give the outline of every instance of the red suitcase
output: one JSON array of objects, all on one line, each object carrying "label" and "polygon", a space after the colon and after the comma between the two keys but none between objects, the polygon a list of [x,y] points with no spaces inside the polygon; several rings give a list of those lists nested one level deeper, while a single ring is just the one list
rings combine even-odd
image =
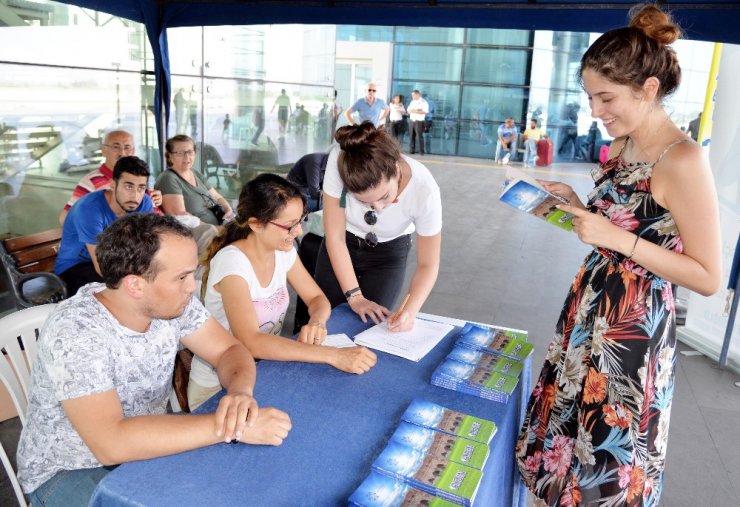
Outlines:
[{"label": "red suitcase", "polygon": [[607,162],[609,158],[610,145],[603,145],[600,147],[599,154],[599,161],[602,165],[603,164]]},{"label": "red suitcase", "polygon": [[553,142],[549,139],[542,139],[537,142],[537,157],[536,166],[548,166],[552,164],[553,158]]}]

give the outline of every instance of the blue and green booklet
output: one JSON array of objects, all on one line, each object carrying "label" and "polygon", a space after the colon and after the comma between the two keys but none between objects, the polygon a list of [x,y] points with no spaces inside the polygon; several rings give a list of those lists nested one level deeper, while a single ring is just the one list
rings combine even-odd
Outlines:
[{"label": "blue and green booklet", "polygon": [[492,421],[479,418],[453,410],[429,401],[421,399],[414,399],[409,405],[401,418],[404,421],[424,427],[436,430],[452,435],[458,436],[488,445],[497,431],[497,425]]},{"label": "blue and green booklet", "polygon": [[456,342],[456,344],[497,354],[521,361],[527,358],[532,353],[534,346],[527,341],[527,332],[505,328],[467,323],[462,329]]},{"label": "blue and green booklet", "polygon": [[446,358],[466,363],[495,372],[515,377],[519,376],[523,369],[523,363],[519,361],[495,354],[486,349],[476,349],[462,345],[455,345]]},{"label": "blue and green booklet", "polygon": [[430,455],[442,458],[477,469],[482,470],[490,453],[488,445],[413,424],[402,421],[391,437],[391,441],[395,441]]},{"label": "blue and green booklet", "polygon": [[377,472],[372,471],[354,492],[349,499],[350,506],[363,507],[417,507],[422,505],[432,507],[454,507],[460,504],[455,504],[415,488],[407,483]]},{"label": "blue and green booklet", "polygon": [[446,359],[436,368],[432,375],[431,384],[464,393],[495,401],[506,403],[518,384],[518,378],[494,372],[478,366],[450,359]]},{"label": "blue and green booklet", "polygon": [[510,167],[507,170],[505,185],[499,198],[503,202],[515,208],[538,217],[556,226],[569,231],[573,229],[573,215],[560,210],[556,207],[561,204],[569,204],[568,201],[545,190],[537,180],[520,170]]},{"label": "blue and green booklet", "polygon": [[399,443],[391,440],[374,462],[372,468],[378,472],[399,480],[403,480],[413,487],[456,504],[471,507],[478,490],[482,476],[482,472],[473,468],[441,458]]}]

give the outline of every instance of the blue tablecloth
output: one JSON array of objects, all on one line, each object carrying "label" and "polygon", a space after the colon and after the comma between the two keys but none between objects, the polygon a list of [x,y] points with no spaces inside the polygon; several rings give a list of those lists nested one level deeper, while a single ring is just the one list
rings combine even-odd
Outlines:
[{"label": "blue tablecloth", "polygon": [[[384,447],[400,420],[402,413],[413,398],[423,398],[453,409],[497,422],[498,431],[491,444],[491,452],[476,500],[475,506],[524,506],[526,496],[514,464],[514,445],[530,386],[531,362],[527,361],[518,387],[507,405],[433,386],[429,383],[432,371],[450,351],[454,341],[454,330],[417,364],[379,351],[377,365],[369,372],[360,376],[344,373],[329,366],[304,363],[262,361],[258,363],[255,396],[260,406],[274,406],[286,411],[291,417],[293,429],[280,447],[219,444],[167,457],[124,464],[105,476],[91,499],[90,506],[162,506],[207,505],[292,506],[325,506],[346,505],[350,495],[370,471],[372,463]],[[368,327],[344,304],[334,310],[327,326],[329,333],[345,333],[351,337]],[[199,411],[212,412],[218,404],[219,394],[204,404]]]}]

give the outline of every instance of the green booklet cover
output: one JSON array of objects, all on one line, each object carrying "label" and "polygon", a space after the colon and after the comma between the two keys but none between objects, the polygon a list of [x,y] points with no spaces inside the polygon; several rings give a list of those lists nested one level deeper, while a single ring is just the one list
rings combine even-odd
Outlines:
[{"label": "green booklet cover", "polygon": [[469,364],[450,359],[446,359],[436,368],[432,375],[431,383],[438,386],[496,401],[507,403],[518,383],[518,378],[498,373]]},{"label": "green booklet cover", "polygon": [[512,331],[503,331],[498,328],[482,326],[468,323],[463,328],[456,343],[473,348],[484,350],[494,353],[503,355],[520,361],[526,359],[532,352],[534,348],[532,344],[521,338],[520,333]]},{"label": "green booklet cover", "polygon": [[522,171],[509,166],[507,170],[505,185],[499,198],[503,202],[517,209],[533,215],[567,231],[572,231],[574,215],[560,210],[557,206],[561,204],[570,204],[567,200],[553,194],[544,189],[538,181]]},{"label": "green booklet cover", "polygon": [[479,418],[453,410],[423,399],[414,399],[410,404],[402,416],[402,420],[424,427],[463,437],[480,443],[487,444],[491,441],[497,430],[496,424],[492,421]]},{"label": "green booklet cover", "polygon": [[454,507],[458,505],[415,488],[407,483],[379,473],[372,470],[362,483],[349,498],[350,505],[358,507],[417,507],[421,506],[438,507]]},{"label": "green booklet cover", "polygon": [[455,345],[447,358],[477,366],[495,372],[505,374],[511,376],[518,377],[523,369],[523,362],[495,354],[485,349],[476,349],[462,345]]},{"label": "green booklet cover", "polygon": [[461,505],[471,506],[477,492],[482,476],[482,472],[473,468],[425,453],[391,440],[372,465],[373,469],[383,474],[406,481],[413,487]]},{"label": "green booklet cover", "polygon": [[395,441],[431,455],[450,460],[479,470],[483,469],[489,454],[489,449],[488,445],[416,425],[401,421],[390,440]]}]

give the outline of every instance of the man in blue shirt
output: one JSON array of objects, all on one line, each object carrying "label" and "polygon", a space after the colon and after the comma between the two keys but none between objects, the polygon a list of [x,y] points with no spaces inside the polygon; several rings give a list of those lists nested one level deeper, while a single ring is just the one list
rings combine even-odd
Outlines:
[{"label": "man in blue shirt", "polygon": [[[377,88],[374,83],[369,83],[367,89],[366,97],[356,101],[356,103],[345,111],[346,118],[350,125],[357,123],[361,123],[365,121],[371,121],[376,128],[385,123],[385,117],[389,114],[390,110],[389,106],[381,99],[376,98]],[[353,114],[356,110],[359,115],[359,122],[354,121]]]},{"label": "man in blue shirt", "polygon": [[134,156],[121,157],[114,166],[112,182],[109,189],[95,191],[80,198],[71,208],[64,222],[62,237],[54,271],[64,280],[70,296],[74,295],[81,286],[91,282],[103,282],[95,253],[98,234],[119,218],[131,212],[153,212],[152,200],[146,194],[148,178],[150,173],[146,162]]},{"label": "man in blue shirt", "polygon": [[[495,156],[496,163],[508,164],[510,159],[515,157],[517,152],[517,146],[519,130],[512,117],[507,117],[504,124],[501,124],[498,128],[498,137]],[[505,156],[503,152],[507,152]]]}]

